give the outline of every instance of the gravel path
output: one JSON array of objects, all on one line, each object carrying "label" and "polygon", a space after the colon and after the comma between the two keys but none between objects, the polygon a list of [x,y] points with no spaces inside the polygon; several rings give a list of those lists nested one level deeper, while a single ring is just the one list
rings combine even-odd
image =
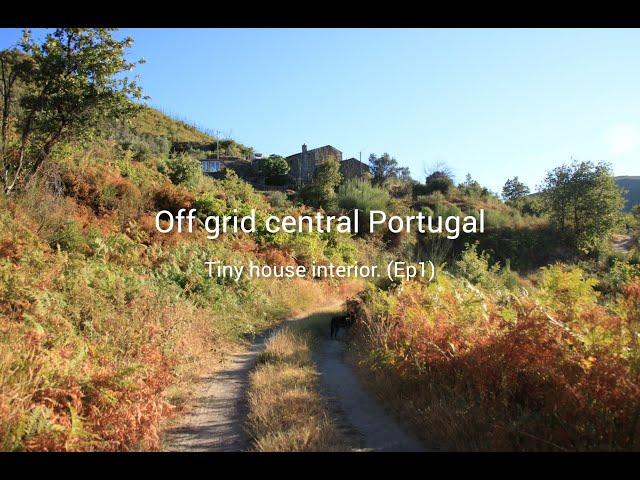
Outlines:
[{"label": "gravel path", "polygon": [[[187,412],[164,431],[163,442],[165,451],[247,451],[250,447],[250,441],[244,429],[247,412],[246,394],[249,375],[259,353],[263,351],[268,333],[257,338],[248,349],[232,357],[224,368],[202,378],[202,385]],[[325,394],[329,397],[331,409],[340,425],[354,444],[353,451],[424,451],[423,445],[405,433],[363,389],[354,372],[343,360],[343,342],[327,340],[318,349],[316,360]],[[327,337],[329,327],[327,321]]]},{"label": "gravel path", "polygon": [[259,337],[246,351],[233,356],[223,369],[202,379],[203,387],[194,401],[193,407],[173,426],[164,432],[164,443],[166,451],[241,451],[249,449],[249,440],[243,427],[247,412],[245,396],[249,373],[255,363],[257,355],[264,349],[264,337]]},{"label": "gravel path", "polygon": [[341,420],[340,424],[346,431],[349,436],[355,440],[356,450],[371,451],[426,451],[419,441],[406,433],[402,429],[362,387],[358,378],[350,367],[343,360],[344,345],[342,341],[335,341],[327,340],[319,350],[316,360],[321,376],[322,383],[331,402],[331,406],[336,410],[336,416]]},{"label": "gravel path", "polygon": [[612,246],[614,250],[621,252],[628,252],[633,244],[632,237],[628,235],[614,235],[612,239]]}]

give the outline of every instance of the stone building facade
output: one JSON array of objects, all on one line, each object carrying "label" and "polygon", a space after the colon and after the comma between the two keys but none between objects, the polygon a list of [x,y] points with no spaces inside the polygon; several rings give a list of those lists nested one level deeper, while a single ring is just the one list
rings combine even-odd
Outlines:
[{"label": "stone building facade", "polygon": [[342,163],[342,152],[330,145],[308,150],[306,145],[302,145],[302,152],[286,157],[286,159],[290,166],[290,170],[289,174],[296,184],[300,186],[312,181],[317,167],[324,162],[330,157],[334,157],[338,162]]},{"label": "stone building facade", "polygon": [[362,162],[357,159],[352,157],[348,159],[343,160],[340,164],[340,172],[345,179],[354,178],[365,178],[370,175],[370,169],[368,165]]}]

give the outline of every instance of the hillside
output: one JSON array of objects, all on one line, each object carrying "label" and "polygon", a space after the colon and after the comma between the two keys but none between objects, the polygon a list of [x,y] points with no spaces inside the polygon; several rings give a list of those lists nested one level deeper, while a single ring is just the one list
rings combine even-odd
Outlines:
[{"label": "hillside", "polygon": [[148,106],[144,106],[138,114],[132,121],[132,128],[135,133],[139,135],[150,135],[158,137],[166,137],[171,143],[180,142],[188,142],[204,144],[209,144],[215,141],[214,137],[207,134],[195,127],[183,121],[172,118],[166,114],[158,110]]},{"label": "hillside", "polygon": [[245,264],[249,261],[281,265],[331,261],[338,264],[354,262],[358,248],[348,236],[310,234],[276,237],[263,234],[227,236],[211,242],[202,232],[160,235],[154,227],[155,211],[196,207],[203,215],[228,214],[239,208],[256,209],[259,215],[293,213],[294,206],[284,201],[277,207],[234,175],[220,181],[204,177],[191,156],[177,156],[169,162],[166,155],[173,141],[209,141],[209,136],[147,108],[128,131],[119,126],[107,127],[90,142],[69,142],[64,151],[31,185],[13,196],[0,196],[0,372],[0,450],[123,450],[160,448],[159,423],[178,409],[199,374],[210,365],[218,365],[242,340],[271,326],[332,292],[327,283],[304,280],[257,279],[231,284],[208,274],[203,260],[220,258]]},{"label": "hillside", "polygon": [[[0,204],[0,451],[129,451],[163,449],[162,429],[168,419],[203,411],[180,432],[221,445],[219,425],[234,430],[228,439],[243,431],[249,434],[241,449],[292,451],[342,450],[341,432],[370,439],[357,448],[370,451],[378,437],[402,439],[366,400],[371,392],[395,418],[431,450],[604,451],[640,448],[640,217],[627,214],[623,233],[618,220],[623,199],[609,164],[571,161],[545,173],[542,197],[527,197],[516,176],[506,186],[505,201],[469,176],[458,185],[445,165],[416,182],[390,153],[369,156],[372,178],[344,178],[335,159],[310,163],[314,179],[296,190],[259,191],[230,168],[215,177],[203,175],[201,160],[215,152],[245,158],[252,149],[231,139],[222,140],[139,102],[145,97],[139,85],[118,75],[134,68],[124,57],[131,39],[115,40],[107,29],[58,29],[40,46],[26,34],[19,47],[31,56],[1,52],[0,165],[3,171]],[[619,177],[634,204],[638,177]],[[287,175],[284,163],[273,158],[272,176]],[[623,234],[625,249],[610,245]],[[353,362],[353,376],[339,363]],[[216,406],[227,408],[227,415],[213,413]],[[365,381],[360,395],[356,375]],[[196,100],[207,92],[190,91]]]},{"label": "hillside", "polygon": [[629,211],[634,206],[640,204],[640,176],[619,176],[615,178],[616,182],[618,185],[626,190],[625,197],[627,201],[625,205],[625,211]]},{"label": "hillside", "polygon": [[188,152],[198,156],[211,155],[218,147],[222,155],[246,157],[252,152],[252,148],[241,144],[231,139],[217,139],[197,127],[186,122],[172,117],[154,108],[144,105],[137,114],[127,125],[115,122],[103,126],[103,134],[114,139],[126,148],[133,151],[133,158],[137,160],[146,160],[154,156],[166,156],[171,152]]}]

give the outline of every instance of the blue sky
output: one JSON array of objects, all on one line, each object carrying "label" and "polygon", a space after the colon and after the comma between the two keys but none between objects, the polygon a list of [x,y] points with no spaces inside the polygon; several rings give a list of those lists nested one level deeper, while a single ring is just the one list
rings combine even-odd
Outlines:
[{"label": "blue sky", "polygon": [[[330,144],[343,151],[344,158],[388,151],[418,179],[424,179],[424,171],[439,162],[448,164],[460,182],[468,172],[482,184],[498,192],[507,178],[517,175],[532,188],[539,184],[546,170],[571,159],[611,162],[615,175],[640,175],[640,30],[524,29],[493,30],[489,29],[384,30],[368,29],[214,29],[210,30],[124,29],[118,35],[130,34],[135,40],[132,57],[144,57],[147,63],[138,68],[142,85],[152,105],[233,138],[264,153],[294,154],[304,142],[311,148]],[[0,47],[7,47],[20,36],[17,29],[0,29]]]}]

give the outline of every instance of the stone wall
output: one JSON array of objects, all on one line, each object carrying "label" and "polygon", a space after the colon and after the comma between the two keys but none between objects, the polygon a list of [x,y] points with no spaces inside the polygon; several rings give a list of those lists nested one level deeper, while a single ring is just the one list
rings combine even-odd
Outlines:
[{"label": "stone wall", "polygon": [[344,178],[358,178],[365,177],[370,174],[370,170],[368,165],[362,162],[355,158],[350,158],[341,162],[340,167],[340,171]]},{"label": "stone wall", "polygon": [[300,153],[287,157],[290,167],[290,175],[295,182],[300,185],[308,183],[312,181],[317,167],[325,161],[332,155],[338,162],[342,162],[342,152],[333,147],[328,145],[314,149],[300,152]]}]

